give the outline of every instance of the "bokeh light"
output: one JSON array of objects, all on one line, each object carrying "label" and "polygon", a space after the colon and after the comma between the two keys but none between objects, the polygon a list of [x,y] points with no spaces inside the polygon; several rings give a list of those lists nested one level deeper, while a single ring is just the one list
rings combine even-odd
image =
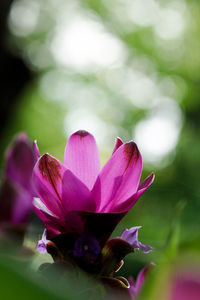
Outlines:
[{"label": "bokeh light", "polygon": [[155,109],[150,112],[146,119],[143,120],[138,123],[135,129],[135,139],[139,146],[142,152],[144,159],[148,162],[156,164],[156,163],[161,162],[164,157],[174,150],[178,142],[179,134],[181,129],[182,123],[182,115],[180,110],[178,106],[174,100],[170,98],[160,98],[160,104]]}]

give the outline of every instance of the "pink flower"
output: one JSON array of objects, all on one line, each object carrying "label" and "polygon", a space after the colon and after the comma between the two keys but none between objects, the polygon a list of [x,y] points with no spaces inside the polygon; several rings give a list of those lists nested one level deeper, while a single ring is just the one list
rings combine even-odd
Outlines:
[{"label": "pink flower", "polygon": [[6,163],[4,180],[0,190],[0,218],[1,228],[6,224],[25,224],[28,220],[29,214],[32,207],[33,196],[34,194],[32,182],[32,176],[33,168],[37,160],[39,153],[36,142],[32,145],[27,136],[22,133],[17,136],[14,141],[11,147],[7,150],[6,155]]},{"label": "pink flower", "polygon": [[190,299],[195,300],[199,300],[200,298],[200,271],[197,267],[198,263],[196,267],[192,266],[186,268],[181,270],[174,276],[171,290],[171,294],[169,298],[171,300],[186,300]]},{"label": "pink flower", "polygon": [[[52,237],[62,233],[75,232],[81,234],[92,234],[103,243],[110,235],[117,224],[131,208],[144,191],[150,186],[154,179],[153,173],[139,185],[142,169],[142,157],[136,145],[133,141],[126,143],[117,138],[113,153],[105,165],[101,170],[99,154],[94,137],[86,131],[80,130],[71,135],[66,145],[63,164],[58,160],[48,154],[44,154],[37,162],[33,172],[33,178],[35,187],[39,198],[35,199],[34,204],[36,213],[46,226],[48,233]],[[102,234],[104,237],[102,242]]]},{"label": "pink flower", "polygon": [[133,300],[138,296],[142,288],[149,273],[154,265],[155,264],[150,263],[142,269],[139,273],[137,277],[136,281],[135,283],[132,277],[130,277],[128,281],[129,281],[130,286],[129,291],[130,295]]}]

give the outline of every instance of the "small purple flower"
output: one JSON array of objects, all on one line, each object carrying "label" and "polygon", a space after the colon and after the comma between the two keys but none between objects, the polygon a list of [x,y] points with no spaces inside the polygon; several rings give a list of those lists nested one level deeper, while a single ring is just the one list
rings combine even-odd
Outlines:
[{"label": "small purple flower", "polygon": [[100,246],[98,242],[93,236],[87,234],[83,234],[85,235],[82,235],[76,240],[73,253],[74,255],[75,256],[80,258],[89,257],[93,260],[95,260],[100,252],[101,250]]},{"label": "small purple flower", "polygon": [[43,254],[47,252],[46,247],[46,246],[49,241],[46,237],[47,231],[46,229],[45,229],[42,236],[42,239],[38,241],[36,245],[36,249],[41,253],[43,253]]},{"label": "small purple flower", "polygon": [[138,241],[138,230],[143,226],[138,226],[128,229],[124,229],[120,237],[122,239],[127,242],[134,248],[139,249],[144,253],[150,253],[148,252],[152,251],[152,247],[145,245]]}]

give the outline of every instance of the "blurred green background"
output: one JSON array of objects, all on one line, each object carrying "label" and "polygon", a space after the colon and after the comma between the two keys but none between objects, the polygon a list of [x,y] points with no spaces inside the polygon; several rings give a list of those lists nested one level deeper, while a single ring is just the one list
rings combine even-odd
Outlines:
[{"label": "blurred green background", "polygon": [[[13,66],[7,71],[8,85],[1,101],[9,103],[4,110],[7,115],[1,131],[1,163],[3,167],[3,151],[16,132],[26,131],[32,139],[37,139],[41,154],[48,152],[63,161],[63,156],[65,144],[70,134],[79,129],[86,129],[95,135],[99,148],[103,165],[112,153],[115,137],[119,136],[125,141],[133,139],[138,145],[143,157],[144,166],[142,178],[155,171],[155,181],[129,213],[116,230],[115,235],[119,235],[123,228],[139,225],[144,226],[140,231],[140,240],[154,247],[155,251],[148,255],[137,254],[129,258],[124,273],[135,274],[144,263],[152,260],[158,262],[161,254],[168,244],[170,234],[180,214],[180,227],[179,246],[180,252],[191,251],[199,252],[200,240],[200,183],[200,37],[200,2],[196,0],[166,0],[161,1],[151,0],[89,0],[85,1],[71,0],[17,0],[8,2],[10,6],[5,17],[6,23],[2,45],[4,52],[22,61],[23,68]],[[19,89],[13,96],[12,104],[6,94],[12,90],[9,80],[13,74],[15,83],[21,76],[24,80]],[[1,70],[3,79],[5,71]]]}]

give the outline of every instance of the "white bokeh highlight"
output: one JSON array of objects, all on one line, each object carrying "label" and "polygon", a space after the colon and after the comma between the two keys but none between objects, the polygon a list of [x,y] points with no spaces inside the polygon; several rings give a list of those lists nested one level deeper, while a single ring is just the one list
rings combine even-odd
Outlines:
[{"label": "white bokeh highlight", "polygon": [[58,63],[66,66],[81,70],[82,69],[86,69],[88,70],[97,66],[102,66],[106,67],[114,64],[118,64],[123,62],[125,57],[125,50],[122,42],[110,33],[106,31],[102,24],[93,19],[83,15],[84,16],[77,16],[73,18],[67,22],[58,26],[56,30],[55,35],[52,41],[51,49],[54,57]]},{"label": "white bokeh highlight", "polygon": [[174,99],[168,98],[162,98],[161,104],[155,109],[150,112],[146,119],[140,121],[136,126],[133,132],[133,136],[141,151],[144,161],[152,164],[157,165],[171,153],[175,148],[177,144],[182,124],[182,114],[180,109]]},{"label": "white bokeh highlight", "polygon": [[35,30],[39,16],[40,8],[39,4],[35,1],[29,0],[31,1],[22,0],[18,0],[20,1],[14,1],[11,7],[11,8],[8,21],[9,27],[12,33],[17,36],[25,36],[29,35]]},{"label": "white bokeh highlight", "polygon": [[175,39],[181,36],[184,30],[185,24],[184,17],[182,13],[174,9],[162,9],[164,10],[160,11],[159,17],[157,23],[155,27],[155,31],[156,33],[160,38],[168,40],[169,39]]}]

